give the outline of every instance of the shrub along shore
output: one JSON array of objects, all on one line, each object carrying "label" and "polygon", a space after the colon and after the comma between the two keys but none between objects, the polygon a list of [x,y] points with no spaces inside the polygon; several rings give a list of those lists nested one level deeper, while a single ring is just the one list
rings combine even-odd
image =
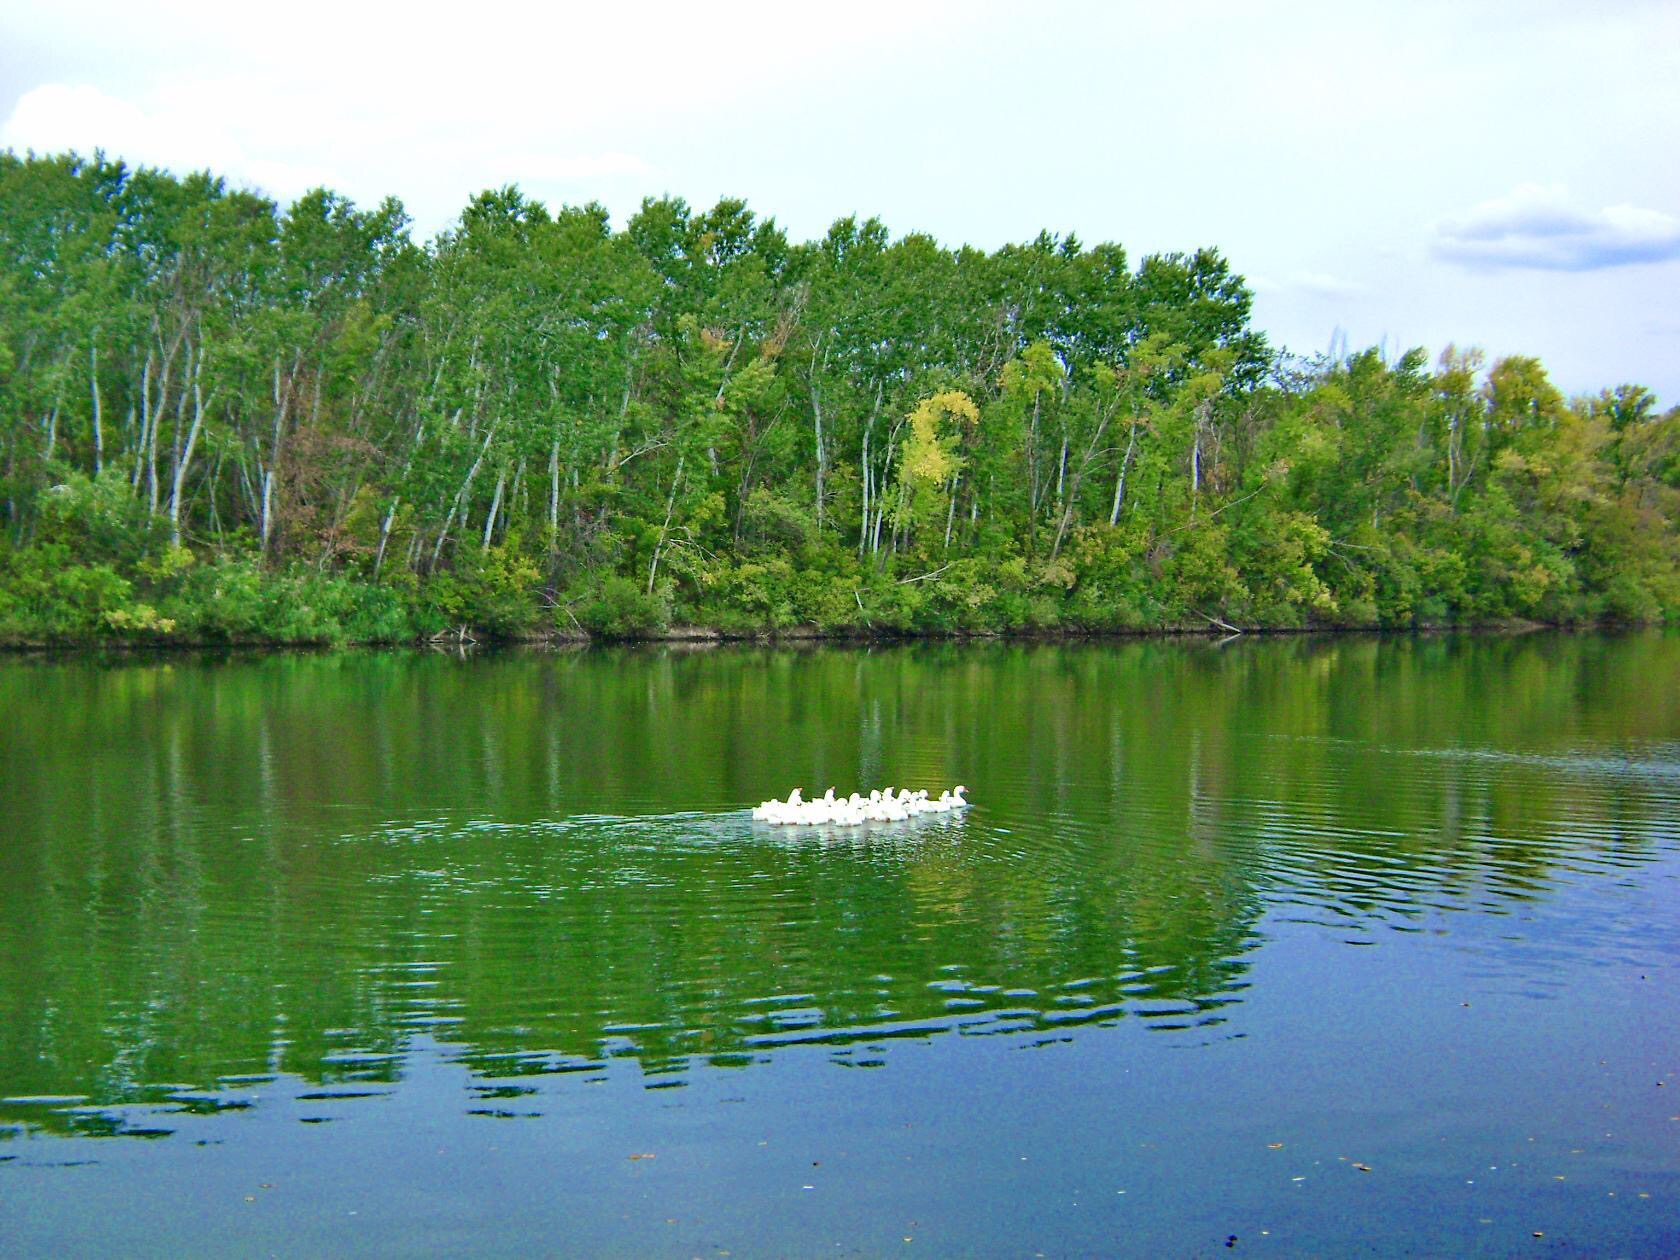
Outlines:
[{"label": "shrub along shore", "polygon": [[471,639],[1032,634],[1659,622],[1680,619],[1680,413],[1631,383],[1568,400],[1534,358],[1367,351],[1302,360],[1277,351],[1251,326],[1251,291],[1215,249],[1129,259],[1122,246],[1048,234],[988,253],[846,217],[817,241],[797,242],[736,200],[703,210],[655,198],[616,230],[598,205],[549,209],[512,188],[481,193],[435,241],[415,242],[394,199],[368,210],[321,189],[285,208],[206,173],[183,178],[107,159],[0,153],[0,643],[392,643]]}]

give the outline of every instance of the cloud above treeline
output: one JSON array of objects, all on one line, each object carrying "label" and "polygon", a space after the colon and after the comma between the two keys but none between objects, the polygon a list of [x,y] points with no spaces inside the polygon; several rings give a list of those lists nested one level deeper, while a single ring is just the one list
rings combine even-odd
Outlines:
[{"label": "cloud above treeline", "polygon": [[1524,269],[1579,272],[1680,259],[1680,219],[1660,211],[1621,203],[1592,212],[1576,206],[1562,185],[1522,184],[1505,196],[1476,205],[1464,214],[1437,223],[1433,251],[1437,257],[1477,269]]},{"label": "cloud above treeline", "polygon": [[87,156],[97,149],[133,163],[160,167],[182,173],[205,169],[286,197],[294,197],[313,186],[337,183],[339,172],[328,166],[255,156],[227,124],[227,118],[190,99],[140,105],[84,84],[47,84],[25,93],[0,128],[0,147],[51,153],[75,150]]},{"label": "cloud above treeline", "polygon": [[[181,174],[204,169],[287,202],[317,186],[372,198],[394,190],[371,184],[338,144],[320,142],[323,135],[339,141],[352,133],[363,151],[378,149],[366,120],[350,121],[309,116],[307,102],[297,101],[289,113],[295,130],[316,143],[271,134],[277,129],[241,114],[237,107],[215,110],[204,105],[219,94],[214,83],[180,83],[137,102],[86,84],[49,83],[25,92],[0,127],[0,147],[43,154],[73,151],[90,156],[96,149],[134,164],[156,166]],[[614,149],[580,150],[573,144],[549,149],[492,145],[455,146],[454,160],[462,198],[474,188],[517,182],[569,195],[649,179],[656,169],[640,156]],[[321,160],[313,154],[335,151],[339,160]]]}]

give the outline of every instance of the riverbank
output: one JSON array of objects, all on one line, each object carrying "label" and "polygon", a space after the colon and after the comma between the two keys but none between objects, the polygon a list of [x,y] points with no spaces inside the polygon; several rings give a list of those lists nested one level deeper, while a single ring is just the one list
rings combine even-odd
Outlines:
[{"label": "riverbank", "polygon": [[[176,545],[143,533],[146,546],[116,544],[102,532],[101,516],[77,509],[27,546],[0,549],[0,646],[291,646],[519,642],[879,641],[1003,637],[1040,638],[1657,624],[1680,617],[1680,583],[1652,582],[1661,599],[1623,573],[1595,573],[1581,562],[1562,580],[1524,571],[1491,577],[1467,555],[1448,553],[1420,569],[1340,590],[1328,582],[1348,577],[1333,565],[1303,566],[1285,587],[1267,570],[1224,561],[1188,570],[1154,572],[1151,547],[1118,559],[1107,552],[1126,541],[1121,531],[1105,531],[1061,557],[1005,554],[993,564],[976,557],[889,559],[879,566],[831,545],[805,547],[800,559],[715,555],[705,569],[651,580],[610,569],[568,571],[578,558],[497,546],[458,553],[452,566],[421,574],[350,561],[337,566],[266,560],[248,550]],[[118,486],[113,510],[135,510]],[[66,494],[53,507],[70,510]]]},{"label": "riverbank", "polygon": [[[1248,285],[1215,249],[1129,259],[1117,241],[1093,246],[1049,235],[987,253],[841,219],[825,237],[799,243],[733,200],[708,210],[653,200],[619,228],[585,208],[552,211],[509,190],[465,207],[457,230],[416,243],[394,202],[366,212],[321,189],[287,208],[221,184],[80,158],[0,155],[0,298],[0,446],[0,643],[289,646],[487,641],[772,641],[1163,634],[1680,621],[1680,411],[1630,382],[1568,399],[1533,357],[1375,349],[1305,362],[1278,351],[1252,325]],[[184,222],[243,227],[182,235]]]},{"label": "riverbank", "polygon": [[1023,627],[999,630],[892,631],[883,629],[800,626],[754,630],[691,625],[674,626],[640,633],[611,635],[572,631],[517,635],[478,634],[468,627],[410,639],[309,639],[169,637],[113,637],[42,639],[0,639],[0,654],[18,655],[84,651],[128,653],[372,649],[427,651],[525,649],[565,650],[617,646],[654,646],[700,649],[745,646],[800,648],[929,644],[1056,643],[1182,640],[1224,642],[1238,638],[1301,638],[1380,635],[1390,637],[1455,635],[1507,636],[1549,632],[1598,633],[1662,629],[1661,623],[1543,623],[1522,618],[1468,624],[1259,626],[1175,624],[1141,628],[1091,629],[1060,627]]}]

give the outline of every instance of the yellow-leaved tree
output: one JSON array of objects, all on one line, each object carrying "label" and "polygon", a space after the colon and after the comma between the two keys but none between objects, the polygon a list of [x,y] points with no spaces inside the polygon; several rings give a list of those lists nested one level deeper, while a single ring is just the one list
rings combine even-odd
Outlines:
[{"label": "yellow-leaved tree", "polygon": [[972,435],[979,422],[979,409],[966,393],[957,390],[946,390],[921,401],[909,417],[910,431],[902,446],[899,502],[895,518],[901,545],[908,546],[930,524],[943,525],[947,539],[957,490],[966,461],[960,452],[965,438]]}]

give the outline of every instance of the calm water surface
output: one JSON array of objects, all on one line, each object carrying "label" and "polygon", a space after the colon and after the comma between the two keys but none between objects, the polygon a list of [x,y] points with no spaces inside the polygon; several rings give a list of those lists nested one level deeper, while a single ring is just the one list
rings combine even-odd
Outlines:
[{"label": "calm water surface", "polygon": [[[1156,1253],[1680,1253],[1680,637],[1535,637],[763,651],[14,660],[0,663],[0,1252],[159,1254],[990,1255]],[[848,832],[755,826],[747,808],[789,788],[969,785],[970,813]]]}]

